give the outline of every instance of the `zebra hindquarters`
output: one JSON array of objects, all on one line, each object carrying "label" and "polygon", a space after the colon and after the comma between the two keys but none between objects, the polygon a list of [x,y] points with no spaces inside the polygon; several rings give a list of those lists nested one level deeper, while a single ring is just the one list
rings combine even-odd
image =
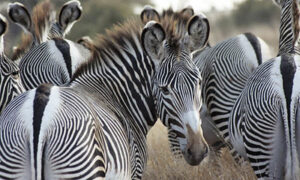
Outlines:
[{"label": "zebra hindquarters", "polygon": [[[229,123],[230,140],[234,147],[242,156],[246,156],[255,172],[256,176],[260,179],[299,179],[299,160],[298,156],[299,150],[299,123],[298,106],[299,102],[298,95],[300,94],[297,85],[293,86],[292,82],[298,82],[300,79],[299,73],[292,70],[297,66],[290,67],[293,65],[291,57],[283,56],[264,63],[250,77],[243,91],[233,107]],[[290,71],[295,74],[295,78],[289,78],[287,74],[281,73],[283,70]]]},{"label": "zebra hindquarters", "polygon": [[104,178],[106,167],[106,159],[104,135],[98,120],[94,114],[93,109],[87,104],[83,103],[84,99],[80,98],[77,94],[67,88],[60,88],[47,85],[43,85],[33,90],[23,94],[10,104],[1,117],[0,162],[0,178],[7,179],[11,178],[18,179],[77,179]]}]

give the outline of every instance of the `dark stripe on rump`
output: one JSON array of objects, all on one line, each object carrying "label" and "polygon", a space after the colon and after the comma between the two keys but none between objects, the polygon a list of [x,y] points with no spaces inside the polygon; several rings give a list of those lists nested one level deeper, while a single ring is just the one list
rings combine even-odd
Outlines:
[{"label": "dark stripe on rump", "polygon": [[70,79],[72,76],[72,65],[70,53],[70,47],[68,43],[64,40],[59,38],[53,38],[53,39],[55,42],[55,44],[59,50],[60,50],[62,54],[68,71]]},{"label": "dark stripe on rump", "polygon": [[262,59],[261,46],[259,41],[256,36],[251,33],[244,33],[244,34],[248,40],[251,44],[254,49],[254,51],[255,51],[258,62],[258,65],[262,64]]},{"label": "dark stripe on rump", "polygon": [[[53,85],[47,84],[43,84],[37,88],[34,100],[34,102],[33,123],[33,132],[34,158],[34,165],[36,170],[37,166],[37,158],[36,160],[37,155],[37,151],[39,139],[40,130],[43,116],[45,108],[49,100],[50,90],[52,86]],[[35,170],[35,176],[37,177],[37,173]]]},{"label": "dark stripe on rump", "polygon": [[292,138],[291,136],[290,111],[290,106],[292,93],[293,85],[293,81],[296,70],[296,66],[294,60],[294,59],[292,56],[282,55],[281,63],[280,68],[281,73],[283,82],[283,87],[286,100],[288,120],[289,132],[289,137]]}]

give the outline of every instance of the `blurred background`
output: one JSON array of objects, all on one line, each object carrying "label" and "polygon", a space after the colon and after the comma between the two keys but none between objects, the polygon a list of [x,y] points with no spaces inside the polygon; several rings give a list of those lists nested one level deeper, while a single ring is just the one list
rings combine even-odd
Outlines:
[{"label": "blurred background", "polygon": [[[156,8],[160,12],[164,9],[171,7],[175,10],[180,10],[188,6],[194,7],[195,13],[203,12],[206,15],[210,23],[211,29],[209,40],[212,45],[233,36],[246,32],[251,32],[265,40],[271,48],[273,57],[275,56],[278,48],[280,12],[278,7],[273,4],[272,0],[81,0],[83,11],[80,21],[75,24],[67,38],[72,40],[76,40],[87,35],[93,39],[97,33],[105,33],[105,29],[109,29],[113,24],[120,23],[126,19],[134,16],[138,17],[144,5],[149,4]],[[147,142],[148,140],[149,154],[147,168],[144,174],[144,179],[205,179],[256,179],[250,166],[246,163],[241,165],[236,165],[227,150],[225,148],[215,156],[213,152],[208,160],[199,166],[193,167],[186,164],[184,160],[174,159],[168,147],[166,128],[158,122],[148,135]],[[20,43],[21,29],[17,25],[10,24],[10,29],[5,37],[6,51],[9,55],[13,46]],[[9,2],[16,2],[9,0],[1,0],[0,5],[0,12],[7,16],[6,10]],[[20,0],[18,1],[26,5],[30,11],[39,0]],[[55,7],[58,14],[62,5],[67,1],[65,0],[51,0]]]},{"label": "blurred background", "polygon": [[[202,12],[208,17],[211,27],[210,42],[214,44],[227,38],[245,32],[251,32],[265,40],[272,47],[272,51],[276,54],[278,41],[278,35],[280,11],[278,7],[273,4],[272,0],[86,0],[82,1],[83,13],[80,21],[76,23],[71,32],[67,37],[72,40],[76,40],[83,36],[88,35],[93,38],[98,33],[104,33],[105,29],[109,28],[114,24],[119,23],[130,17],[139,15],[144,5],[149,4],[156,8],[160,12],[164,9],[171,7],[175,10],[179,10],[185,7],[189,6],[193,7],[196,13]],[[5,39],[7,51],[10,53],[11,47],[19,43],[21,29],[11,23],[9,33]],[[7,3],[14,2],[17,0],[1,0],[0,5],[0,12],[6,16]],[[18,1],[26,5],[29,10],[41,0],[20,0]],[[67,0],[51,0],[55,7],[58,13],[61,7]]]}]

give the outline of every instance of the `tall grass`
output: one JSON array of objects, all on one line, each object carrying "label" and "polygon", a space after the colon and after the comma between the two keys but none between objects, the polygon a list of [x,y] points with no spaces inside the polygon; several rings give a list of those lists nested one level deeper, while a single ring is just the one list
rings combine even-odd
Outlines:
[{"label": "tall grass", "polygon": [[[247,180],[256,179],[252,169],[248,162],[245,162],[241,165],[237,165],[226,148],[223,148],[217,156],[214,152],[198,166],[193,167],[189,165],[182,159],[177,159],[173,158],[168,145],[166,128],[159,121],[151,130],[147,137],[149,153],[147,167],[143,178],[147,180],[159,179],[166,180],[170,179],[175,180],[192,180],[196,179],[205,180]],[[271,54],[274,58],[278,50],[279,28],[279,19],[276,21],[263,24],[258,24],[241,27],[239,27],[230,21],[230,18],[224,18],[222,14],[207,14],[211,28],[211,32],[209,40],[212,46],[224,40],[242,33],[250,32],[264,40],[269,45],[271,52]]]},{"label": "tall grass", "polygon": [[248,162],[244,162],[240,166],[236,164],[226,148],[223,148],[218,156],[213,152],[198,166],[191,166],[186,163],[184,159],[175,159],[172,155],[170,151],[168,142],[167,137],[167,131],[165,127],[159,122],[151,129],[148,135],[147,139],[148,147],[148,153],[149,153],[147,165],[146,170],[144,174],[143,179],[148,180],[155,180],[159,179],[164,180],[205,180],[251,180],[256,178]]}]

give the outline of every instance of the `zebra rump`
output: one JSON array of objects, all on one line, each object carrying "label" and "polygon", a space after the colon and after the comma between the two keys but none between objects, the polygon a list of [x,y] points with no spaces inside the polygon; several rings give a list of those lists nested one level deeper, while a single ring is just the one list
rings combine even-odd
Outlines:
[{"label": "zebra rump", "polygon": [[[103,150],[106,145],[104,140],[104,136],[99,121],[89,105],[84,98],[74,95],[74,91],[66,88],[64,89],[45,84],[36,89],[25,92],[17,98],[6,108],[1,117],[0,126],[0,179],[87,179],[101,177],[105,177],[106,154]],[[74,112],[72,115],[63,113],[66,108]],[[16,109],[19,113],[10,113]]]}]

